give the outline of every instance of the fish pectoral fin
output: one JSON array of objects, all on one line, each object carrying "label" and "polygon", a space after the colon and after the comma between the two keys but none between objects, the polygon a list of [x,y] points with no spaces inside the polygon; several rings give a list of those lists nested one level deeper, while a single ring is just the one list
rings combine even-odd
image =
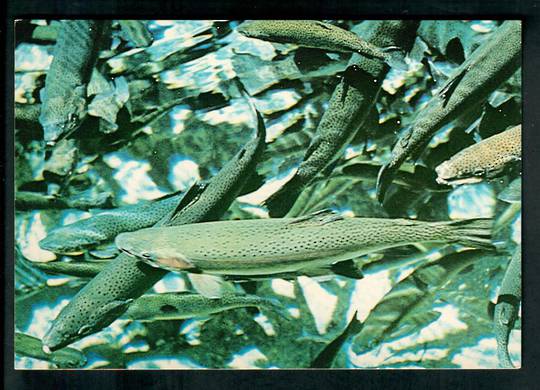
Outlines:
[{"label": "fish pectoral fin", "polygon": [[222,277],[213,275],[188,273],[188,278],[194,290],[204,296],[208,298],[220,298],[229,293],[236,292],[234,286],[231,282],[225,281]]},{"label": "fish pectoral fin", "polygon": [[469,68],[464,68],[455,76],[448,80],[446,84],[442,87],[438,94],[443,100],[443,108],[448,104],[450,98],[465,75],[468,69]]},{"label": "fish pectoral fin", "polygon": [[293,220],[288,224],[293,224],[306,223],[311,224],[313,223],[321,225],[344,219],[341,215],[330,209],[324,209],[322,210],[316,211],[307,215],[298,217]]}]

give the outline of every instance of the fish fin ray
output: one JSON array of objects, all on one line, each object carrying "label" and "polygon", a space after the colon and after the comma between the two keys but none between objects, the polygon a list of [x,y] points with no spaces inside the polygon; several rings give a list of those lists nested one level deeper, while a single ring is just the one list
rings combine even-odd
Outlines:
[{"label": "fish fin ray", "polygon": [[341,215],[330,209],[322,209],[324,210],[319,210],[306,215],[295,218],[288,224],[309,223],[316,223],[322,225],[344,219]]}]

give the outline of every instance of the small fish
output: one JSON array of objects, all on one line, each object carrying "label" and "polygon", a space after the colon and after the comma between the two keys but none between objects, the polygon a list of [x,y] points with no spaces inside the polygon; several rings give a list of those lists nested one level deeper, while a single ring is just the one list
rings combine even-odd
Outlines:
[{"label": "small fish", "polygon": [[106,266],[107,262],[101,261],[67,262],[63,261],[53,261],[51,262],[38,262],[32,263],[35,267],[47,273],[54,274],[60,274],[78,277],[93,277],[99,273]]},{"label": "small fish", "polygon": [[102,40],[108,33],[110,22],[103,20],[65,20],[62,24],[54,50],[54,57],[45,80],[45,86],[41,91],[41,97],[42,105],[39,120],[44,130],[44,140],[49,145],[53,145],[62,137],[66,136],[78,128],[86,116],[86,85],[89,81],[94,66],[97,60],[99,50]]},{"label": "small fish", "polygon": [[514,366],[509,355],[508,348],[508,343],[510,334],[518,318],[521,296],[522,281],[521,274],[521,246],[517,247],[505,273],[499,292],[497,301],[494,311],[494,330],[497,342],[497,355],[502,368],[513,368]]},{"label": "small fish", "polygon": [[316,20],[256,20],[244,23],[238,27],[237,31],[245,36],[273,42],[294,44],[300,46],[320,49],[333,52],[357,53],[371,59],[377,59],[387,62],[390,66],[402,69],[406,67],[403,59],[404,55],[400,48],[395,46],[380,48],[364,40],[354,33],[328,23]]},{"label": "small fish", "polygon": [[452,75],[445,86],[430,100],[427,106],[420,111],[412,124],[395,143],[390,160],[383,166],[379,172],[377,183],[377,196],[380,202],[384,201],[385,195],[388,190],[399,167],[409,158],[416,159],[421,153],[435,133],[442,127],[451,121],[482,103],[498,86],[514,74],[521,65],[521,21],[506,21],[478,48],[471,55]]},{"label": "small fish", "polygon": [[176,271],[198,271],[219,275],[255,275],[297,271],[301,269],[327,265],[385,249],[420,242],[458,243],[473,247],[490,247],[491,221],[486,219],[476,219],[446,222],[428,222],[400,219],[358,218],[344,218],[333,212],[323,211],[297,218],[282,218],[210,222],[179,226],[143,229],[135,232],[119,234],[115,241],[120,250],[153,266]]},{"label": "small fish", "polygon": [[[107,326],[124,313],[131,303],[142,295],[166,274],[165,270],[154,268],[122,252],[118,257],[109,261],[105,268],[83,288],[76,295],[55,319],[43,339],[44,344],[52,350],[58,349],[84,337],[97,332]],[[256,137],[250,141],[204,186],[196,185],[196,190],[190,190],[174,210],[157,222],[156,226],[178,225],[218,219],[223,215],[254,173],[256,165],[265,149],[266,128],[262,117],[248,98],[248,100],[257,117],[257,130]]]},{"label": "small fish", "polygon": [[254,307],[272,310],[280,309],[279,305],[272,300],[253,295],[239,294],[226,294],[219,298],[207,298],[202,295],[186,292],[169,292],[171,293],[151,294],[147,294],[134,301],[129,307],[125,314],[126,317],[136,320],[146,321],[163,320],[174,320],[208,316],[214,314],[233,309],[247,307]]},{"label": "small fish", "polygon": [[454,185],[480,182],[484,178],[490,179],[498,176],[502,174],[509,163],[520,161],[522,148],[521,139],[521,124],[510,129],[485,139],[477,143],[466,148],[439,165],[436,170],[438,176],[436,180],[441,184],[450,184]]},{"label": "small fish", "polygon": [[42,249],[62,254],[67,254],[85,250],[112,239],[118,234],[125,231],[131,231],[151,226],[175,209],[179,202],[183,198],[183,194],[177,192],[155,200],[105,211],[93,216],[53,230],[43,239],[38,243]]},{"label": "small fish", "polygon": [[[353,341],[353,351],[357,354],[367,353],[385,340],[389,340],[401,336],[406,332],[414,332],[426,325],[418,326],[419,320],[430,322],[438,318],[437,314],[426,311],[426,303],[431,302],[434,298],[435,293],[447,282],[464,269],[491,252],[483,250],[472,249],[450,254],[437,261],[426,264],[418,268],[410,275],[395,285],[371,311],[368,317],[364,322],[361,330]],[[407,325],[412,321],[415,326]]]},{"label": "small fish", "polygon": [[51,353],[48,353],[43,350],[43,346],[41,340],[23,333],[15,332],[14,342],[15,344],[15,354],[20,356],[29,357],[50,362],[57,366],[59,368],[81,368],[86,364],[87,360],[84,354],[77,349],[69,348],[64,348]]},{"label": "small fish", "polygon": [[[308,147],[301,163],[293,178],[286,183],[281,189],[265,201],[270,217],[283,217],[288,213],[304,189],[320,174],[326,170],[330,170],[345,149],[361,130],[370,114],[374,112],[374,106],[384,80],[389,70],[383,63],[365,58],[358,59],[353,57],[333,93],[328,106],[316,129],[315,135]],[[368,21],[366,27],[366,39],[373,44],[398,44],[408,49],[413,43],[418,23],[413,21]]]}]

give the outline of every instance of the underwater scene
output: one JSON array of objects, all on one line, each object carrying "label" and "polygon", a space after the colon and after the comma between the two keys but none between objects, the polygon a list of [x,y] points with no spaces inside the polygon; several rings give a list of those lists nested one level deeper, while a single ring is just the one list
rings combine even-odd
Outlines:
[{"label": "underwater scene", "polygon": [[510,20],[26,20],[15,22],[15,177],[15,286],[15,369],[104,369],[455,368],[468,369],[519,368],[521,364],[521,21]]}]

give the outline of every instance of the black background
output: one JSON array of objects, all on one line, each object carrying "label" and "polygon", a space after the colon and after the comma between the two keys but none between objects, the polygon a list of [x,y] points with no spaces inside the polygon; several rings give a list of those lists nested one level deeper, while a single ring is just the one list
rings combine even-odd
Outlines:
[{"label": "black background", "polygon": [[[3,357],[4,385],[6,389],[102,389],[202,389],[206,390],[230,388],[312,389],[316,388],[377,389],[504,389],[509,390],[540,389],[539,317],[540,299],[540,204],[540,119],[540,0],[504,1],[425,0],[409,1],[361,1],[275,0],[266,2],[246,0],[242,1],[118,0],[8,0],[6,7],[7,16],[2,27],[5,61],[4,77],[5,103],[4,152],[1,167],[4,184],[4,272],[1,276],[4,287]],[[101,371],[26,371],[13,369],[13,228],[14,224],[13,189],[13,56],[14,50],[13,23],[18,18],[91,18],[119,19],[262,19],[266,18],[363,19],[520,19],[524,20],[523,83],[523,190],[522,240],[524,261],[523,270],[523,284],[522,369],[518,370],[273,370]]]}]

